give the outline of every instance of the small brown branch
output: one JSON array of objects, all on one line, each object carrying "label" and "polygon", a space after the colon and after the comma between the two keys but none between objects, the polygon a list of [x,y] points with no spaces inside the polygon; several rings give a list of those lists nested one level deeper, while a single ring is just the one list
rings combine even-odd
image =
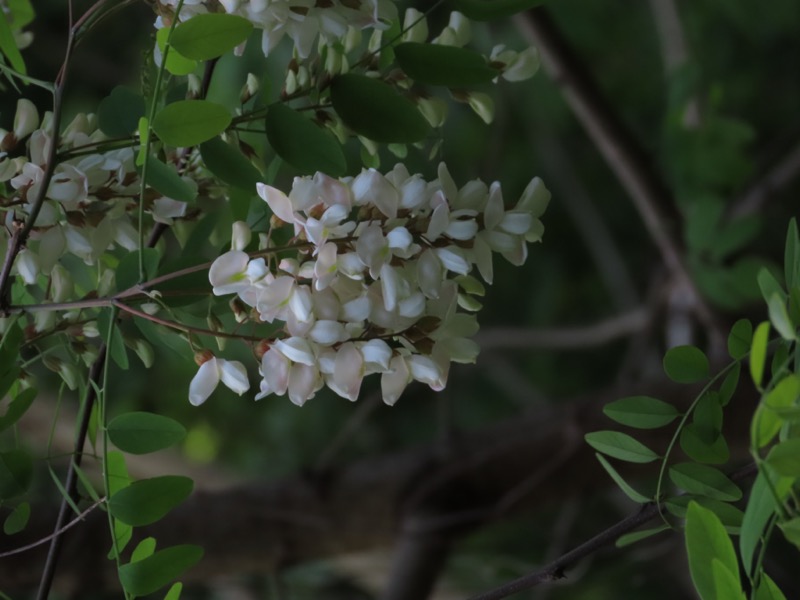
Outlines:
[{"label": "small brown branch", "polygon": [[800,144],[791,150],[760,179],[751,185],[746,191],[734,204],[729,216],[734,219],[757,214],[769,198],[786,187],[800,175]]}]

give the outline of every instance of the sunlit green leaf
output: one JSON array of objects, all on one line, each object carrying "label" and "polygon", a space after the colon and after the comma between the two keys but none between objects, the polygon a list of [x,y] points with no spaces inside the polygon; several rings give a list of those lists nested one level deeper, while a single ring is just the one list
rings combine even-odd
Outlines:
[{"label": "sunlit green leaf", "polygon": [[151,594],[168,584],[198,562],[203,554],[202,548],[192,545],[180,545],[163,549],[138,562],[121,565],[118,571],[120,581],[124,589],[130,594],[141,596]]},{"label": "sunlit green leaf", "polygon": [[747,600],[742,588],[737,568],[735,574],[718,559],[713,557],[711,566],[715,592],[714,598],[723,598],[726,600]]},{"label": "sunlit green leaf", "polygon": [[395,56],[398,64],[410,78],[424,84],[446,86],[452,88],[466,87],[489,82],[500,74],[498,70],[488,65],[485,58],[477,52],[461,47],[437,44],[406,42],[394,47]]},{"label": "sunlit green leaf", "polygon": [[687,345],[670,348],[664,356],[663,363],[665,373],[674,381],[680,383],[692,383],[703,380],[708,377],[709,369],[709,363],[707,357],[698,347]]},{"label": "sunlit green leaf", "polygon": [[714,513],[695,502],[691,502],[688,507],[685,527],[686,547],[692,579],[702,600],[717,600],[724,597],[718,595],[712,564],[714,560],[718,560],[722,568],[727,569],[738,574],[738,565],[732,542],[719,519]]},{"label": "sunlit green leaf", "polygon": [[742,492],[724,473],[710,466],[689,462],[674,465],[669,470],[669,476],[675,485],[689,493],[703,495],[720,501],[735,501],[741,498]]},{"label": "sunlit green leaf", "polygon": [[12,535],[24,530],[28,522],[31,511],[29,502],[21,502],[9,513],[4,522],[3,526],[3,530],[6,535]]},{"label": "sunlit green leaf", "polygon": [[730,356],[735,359],[740,359],[745,357],[750,350],[753,333],[753,327],[749,319],[740,319],[734,324],[728,337],[727,345]]},{"label": "sunlit green leaf", "polygon": [[750,371],[752,379],[757,388],[760,389],[763,377],[764,369],[766,361],[767,349],[770,326],[769,322],[762,322],[757,326],[754,334],[750,352]]},{"label": "sunlit green leaf", "polygon": [[97,113],[98,125],[103,132],[110,137],[127,137],[137,130],[139,119],[145,115],[145,102],[141,95],[126,87],[118,86],[111,91],[110,95],[103,99],[98,106]]},{"label": "sunlit green leaf", "polygon": [[206,100],[181,100],[165,106],[155,117],[151,127],[163,142],[170,145],[180,147],[191,147],[211,139],[223,132],[229,126],[232,119],[229,110],[223,106]]},{"label": "sunlit green leaf", "polygon": [[754,595],[753,600],[786,600],[785,596],[771,578],[767,574],[762,571],[759,578],[759,583]]},{"label": "sunlit green leaf", "polygon": [[195,15],[190,19],[178,25],[175,29],[170,40],[171,45],[187,58],[202,61],[216,58],[232,50],[240,44],[246,41],[253,28],[252,22],[241,16],[223,13],[208,13]]},{"label": "sunlit green leaf", "polygon": [[637,463],[648,463],[660,458],[657,454],[630,436],[621,432],[609,431],[599,431],[586,434],[585,439],[591,446],[600,452],[607,455],[622,460]]},{"label": "sunlit green leaf", "polygon": [[793,341],[797,339],[796,325],[791,320],[788,313],[785,298],[777,293],[773,293],[768,302],[769,317],[771,322],[774,327],[783,338],[788,341]]},{"label": "sunlit green leaf", "polygon": [[121,450],[134,454],[144,454],[157,451],[170,446],[182,440],[186,434],[185,428],[175,420],[164,416],[146,412],[129,412],[114,418],[108,425],[109,440]]},{"label": "sunlit green leaf", "polygon": [[753,445],[757,448],[762,448],[769,444],[779,431],[784,421],[780,409],[792,409],[800,395],[800,376],[792,374],[783,379],[764,397],[763,401],[757,408],[751,422],[751,438]]},{"label": "sunlit green leaf", "polygon": [[234,146],[225,142],[221,138],[217,137],[200,144],[201,157],[207,168],[216,176],[224,182],[250,192],[254,193],[258,182],[262,180],[261,172]]},{"label": "sunlit green leaf", "polygon": [[658,399],[647,396],[633,396],[617,400],[606,405],[603,409],[604,414],[618,423],[632,427],[644,429],[654,429],[668,424],[674,420],[680,413],[673,405]]},{"label": "sunlit green leaf", "polygon": [[175,582],[171,587],[168,592],[164,597],[164,600],[179,600],[182,591],[183,585],[181,582]]}]

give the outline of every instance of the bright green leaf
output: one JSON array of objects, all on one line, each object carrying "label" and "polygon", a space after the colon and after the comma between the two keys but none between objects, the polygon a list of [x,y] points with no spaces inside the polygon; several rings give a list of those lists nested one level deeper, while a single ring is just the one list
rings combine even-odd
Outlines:
[{"label": "bright green leaf", "polygon": [[596,457],[607,472],[624,493],[634,502],[643,504],[651,501],[652,499],[638,492],[628,484],[610,463],[600,454],[596,452]]},{"label": "bright green leaf", "polygon": [[668,424],[674,420],[679,414],[678,410],[672,405],[661,400],[647,396],[632,396],[609,403],[603,409],[604,414],[618,423],[632,427],[643,429],[654,429]]},{"label": "bright green leaf", "polygon": [[144,412],[131,412],[122,414],[111,421],[108,425],[108,432],[111,442],[123,451],[135,454],[145,454],[166,448],[182,440],[186,434],[185,428],[178,422],[165,416]]},{"label": "bright green leaf", "polygon": [[489,82],[500,74],[498,70],[488,65],[485,58],[475,51],[455,46],[423,43],[407,42],[394,47],[396,61],[410,78],[424,84],[446,86],[452,88],[461,88]]},{"label": "bright green leaf", "polygon": [[768,302],[769,317],[772,324],[781,336],[788,341],[795,341],[797,338],[796,326],[791,320],[788,313],[785,300],[784,299],[785,295],[782,296],[777,293],[773,293]]},{"label": "bright green leaf", "polygon": [[192,545],[180,545],[170,547],[156,552],[144,560],[134,563],[125,564],[119,567],[118,574],[123,587],[128,593],[137,596],[143,596],[153,593],[178,577],[201,559],[203,553],[202,548]]},{"label": "bright green leaf", "polygon": [[754,334],[750,352],[750,371],[753,382],[758,389],[761,389],[761,385],[766,361],[767,349],[770,326],[769,322],[766,321],[759,324],[756,329]]},{"label": "bright green leaf", "polygon": [[167,594],[164,596],[164,600],[179,600],[182,591],[183,585],[181,582],[175,582],[171,587]]},{"label": "bright green leaf", "polygon": [[[37,394],[36,388],[29,388],[19,393],[16,397],[12,398],[8,406],[4,415],[0,417],[0,432],[14,425],[27,411],[30,407]],[[7,390],[3,390],[0,394],[1,399]]]},{"label": "bright green leaf", "polygon": [[[170,47],[166,60],[165,69],[170,73],[177,76],[183,76],[194,72],[197,67],[198,62],[182,55],[177,49]],[[163,55],[168,37],[170,33],[170,28],[165,27],[157,31],[156,36],[157,43]]]},{"label": "bright green leaf", "polygon": [[779,431],[784,421],[781,409],[793,409],[800,395],[800,376],[791,374],[780,381],[764,398],[762,403],[758,406],[751,422],[751,439],[755,448],[762,448],[769,444]]},{"label": "bright green leaf", "polygon": [[502,19],[543,4],[545,0],[454,0],[454,4],[459,12],[463,13],[467,18],[479,21],[486,21]]},{"label": "bright green leaf", "polygon": [[9,23],[4,13],[0,19],[0,51],[6,58],[14,70],[24,75],[27,73],[24,60],[17,46],[13,32]]},{"label": "bright green leaf", "polygon": [[648,448],[630,436],[621,432],[609,431],[599,431],[586,434],[585,439],[587,443],[600,452],[609,456],[625,461],[637,463],[648,463],[658,459],[658,455]]},{"label": "bright green leaf", "polygon": [[193,486],[193,482],[190,478],[181,476],[163,476],[134,482],[111,496],[108,502],[108,508],[114,518],[135,527],[148,525],[161,519],[171,510],[189,496]]},{"label": "bright green leaf", "polygon": [[98,106],[97,113],[98,125],[105,134],[111,137],[127,137],[137,130],[139,119],[145,115],[145,103],[143,97],[139,94],[126,87],[118,86],[111,91],[110,95],[103,99]]},{"label": "bright green leaf", "polygon": [[738,575],[738,567],[735,574],[718,559],[714,558],[711,565],[712,569],[712,574],[715,591],[715,598],[730,600],[746,600],[746,597],[742,589],[741,582]]},{"label": "bright green leaf", "polygon": [[800,477],[800,437],[783,441],[772,447],[766,459],[766,463],[779,475],[792,477],[796,478]]},{"label": "bright green leaf", "polygon": [[139,542],[131,555],[130,562],[133,563],[138,562],[150,556],[155,552],[157,544],[155,537],[147,537]]},{"label": "bright green leaf", "polygon": [[[776,511],[775,497],[763,471],[760,470],[752,486],[746,508],[739,539],[740,553],[745,571],[749,576],[753,576],[753,559],[760,540],[768,523]],[[779,477],[771,478],[772,486],[780,503],[786,498],[793,482],[793,478]]]},{"label": "bright green leaf", "polygon": [[719,519],[714,513],[695,502],[690,502],[687,512],[685,530],[686,546],[691,576],[696,588],[702,600],[717,600],[726,596],[718,596],[713,569],[713,561],[718,560],[722,568],[738,573],[738,565],[732,542]]},{"label": "bright green leaf", "polygon": [[727,342],[728,351],[731,357],[738,360],[744,358],[750,350],[753,334],[753,327],[751,322],[747,319],[739,319],[732,327]]},{"label": "bright green leaf", "polygon": [[415,143],[422,140],[430,133],[431,127],[411,100],[401,95],[389,85],[379,80],[355,73],[348,73],[334,79],[331,85],[331,99],[334,109],[345,124],[356,133],[377,142]]},{"label": "bright green leaf", "polygon": [[167,144],[178,147],[192,147],[215,137],[227,129],[232,120],[229,110],[223,106],[206,100],[181,100],[165,106],[155,117],[152,124],[152,128],[162,141]]},{"label": "bright green leaf", "polygon": [[[196,185],[188,183],[178,174],[173,166],[166,164],[154,156],[149,156],[147,160],[147,185],[163,195],[172,199],[184,202],[193,202],[197,196],[197,190]],[[143,172],[142,167],[137,167],[137,171],[141,176]]]},{"label": "bright green leaf", "polygon": [[346,161],[340,145],[333,135],[297,111],[281,103],[275,103],[269,107],[266,119],[266,130],[268,141],[278,156],[305,174],[312,174],[318,171],[334,177],[342,176],[346,171]]},{"label": "bright green leaf", "polygon": [[0,452],[0,501],[8,500],[18,496],[26,492],[31,484],[33,473],[33,463],[29,454],[25,450],[17,448],[4,452]]},{"label": "bright green leaf", "polygon": [[252,22],[241,16],[223,13],[208,13],[196,15],[176,27],[170,39],[170,44],[182,55],[192,60],[204,61],[219,57],[246,41],[253,28]]},{"label": "bright green leaf", "polygon": [[125,457],[121,452],[112,450],[106,453],[106,464],[105,469],[108,475],[107,490],[109,496],[113,495],[118,491],[130,485],[131,481],[125,462]]},{"label": "bright green leaf", "polygon": [[225,142],[219,136],[200,144],[200,150],[202,159],[208,169],[223,182],[247,191],[253,194],[256,189],[256,184],[262,180],[261,172],[234,146]]},{"label": "bright green leaf", "polygon": [[22,502],[16,506],[6,518],[3,525],[3,530],[6,535],[12,535],[24,530],[28,522],[31,511],[29,502]]},{"label": "bright green leaf", "polygon": [[710,510],[718,517],[728,533],[736,535],[740,532],[744,514],[741,510],[729,503],[717,500],[704,496],[684,495],[680,495],[667,500],[665,504],[668,511],[679,518],[685,518],[688,507],[691,502],[696,502],[706,509]]},{"label": "bright green leaf", "polygon": [[754,595],[753,600],[786,600],[785,596],[774,582],[766,573],[762,572],[759,578],[759,584]]},{"label": "bright green leaf", "polygon": [[675,485],[689,493],[701,495],[723,501],[736,501],[742,497],[742,492],[724,473],[712,467],[691,462],[675,464],[669,470],[669,476]]},{"label": "bright green leaf", "polygon": [[707,357],[698,347],[687,345],[670,348],[666,353],[663,360],[663,366],[666,374],[674,381],[678,383],[692,383],[700,381],[708,377],[709,369],[709,363]]}]

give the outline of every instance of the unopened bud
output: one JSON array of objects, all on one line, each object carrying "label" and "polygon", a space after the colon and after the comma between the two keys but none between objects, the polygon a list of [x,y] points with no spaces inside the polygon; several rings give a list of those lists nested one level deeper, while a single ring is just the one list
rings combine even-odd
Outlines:
[{"label": "unopened bud", "polygon": [[91,321],[83,324],[81,333],[84,337],[91,338],[95,338],[99,337],[100,333],[96,321]]},{"label": "unopened bud", "polygon": [[126,339],[125,341],[127,345],[132,348],[142,362],[145,368],[150,368],[154,362],[154,351],[152,345],[146,341],[141,339],[137,339],[130,341]]},{"label": "unopened bud", "polygon": [[71,277],[68,271],[59,263],[54,266],[51,272],[51,291],[53,302],[64,302],[72,295],[74,287]]},{"label": "unopened bud", "polygon": [[368,43],[367,49],[369,53],[374,53],[379,51],[381,47],[382,43],[382,30],[375,29],[372,34]]},{"label": "unopened bud", "polygon": [[343,40],[344,51],[346,54],[351,52],[360,46],[362,39],[361,29],[353,26],[349,26]]},{"label": "unopened bud", "polygon": [[231,249],[237,251],[243,251],[250,243],[252,236],[249,226],[244,221],[235,221],[232,226],[232,230]]},{"label": "unopened bud", "polygon": [[540,62],[538,50],[534,47],[530,47],[522,52],[517,54],[506,66],[501,76],[508,81],[515,82],[526,80],[533,76],[539,68]]},{"label": "unopened bud", "polygon": [[486,124],[490,124],[493,120],[495,107],[494,106],[494,102],[488,94],[477,92],[470,92],[469,95],[468,104],[472,109]]},{"label": "unopened bud", "polygon": [[246,322],[249,318],[249,308],[237,297],[233,297],[229,302],[229,306],[234,315],[236,321],[240,324]]},{"label": "unopened bud", "polygon": [[203,350],[199,351],[194,354],[194,360],[197,365],[200,366],[205,363],[214,358],[214,354],[208,349]]},{"label": "unopened bud", "polygon": [[255,347],[254,352],[259,362],[271,347],[270,340],[264,340],[260,341]]},{"label": "unopened bud", "polygon": [[295,93],[298,89],[297,82],[297,76],[295,72],[291,70],[287,71],[287,73],[283,93],[284,95],[289,96]]},{"label": "unopened bud", "polygon": [[22,98],[18,101],[14,122],[13,132],[17,140],[21,140],[31,134],[39,126],[39,115],[36,106],[29,100]]},{"label": "unopened bud", "polygon": [[34,253],[27,249],[23,249],[18,254],[15,264],[18,272],[25,284],[30,285],[35,284],[39,269],[39,263],[38,256]]},{"label": "unopened bud", "polygon": [[297,72],[297,83],[299,88],[303,89],[309,86],[310,82],[310,77],[308,69],[305,65],[299,65]]},{"label": "unopened bud", "polygon": [[245,85],[243,87],[240,94],[240,102],[243,104],[255,96],[259,89],[259,82],[257,77],[253,73],[248,73]]}]

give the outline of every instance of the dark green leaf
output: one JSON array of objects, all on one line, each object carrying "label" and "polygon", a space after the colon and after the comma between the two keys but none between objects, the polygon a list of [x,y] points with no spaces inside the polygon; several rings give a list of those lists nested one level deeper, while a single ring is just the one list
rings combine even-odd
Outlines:
[{"label": "dark green leaf", "polygon": [[753,335],[753,327],[751,322],[747,319],[740,319],[732,327],[727,341],[728,351],[731,357],[738,360],[743,358],[749,353]]},{"label": "dark green leaf", "polygon": [[0,21],[0,51],[6,58],[14,70],[24,75],[27,73],[24,60],[17,46],[13,32],[4,12]]},{"label": "dark green leaf", "polygon": [[262,180],[261,172],[234,146],[225,142],[221,138],[217,137],[200,145],[201,156],[207,168],[216,176],[225,183],[253,193],[255,192],[256,184]]},{"label": "dark green leaf", "polygon": [[641,494],[631,487],[605,458],[600,454],[596,453],[596,457],[607,472],[624,493],[634,502],[643,504],[651,501],[652,499]]},{"label": "dark green leaf", "polygon": [[165,416],[144,412],[132,412],[122,414],[111,421],[108,425],[109,440],[121,450],[134,454],[144,454],[157,451],[170,446],[182,440],[186,434],[185,428],[178,422]]},{"label": "dark green leaf", "polygon": [[17,322],[15,322],[8,327],[0,340],[0,368],[4,368],[9,365],[13,365],[16,361],[19,355],[20,346],[24,338],[23,332]]},{"label": "dark green leaf", "polygon": [[[189,183],[181,178],[172,166],[166,164],[153,156],[149,156],[147,160],[147,185],[169,198],[184,202],[192,202],[196,199],[197,193],[196,186]],[[137,167],[137,171],[141,175],[143,171],[141,167]]]},{"label": "dark green leaf", "polygon": [[118,491],[130,485],[131,481],[125,462],[125,457],[121,452],[112,450],[106,453],[106,470],[108,474],[107,492],[110,497]]},{"label": "dark green leaf", "polygon": [[170,39],[171,45],[187,58],[202,61],[216,58],[232,50],[240,44],[246,41],[253,28],[252,21],[237,15],[222,13],[208,13],[196,15],[176,27]]},{"label": "dark green leaf", "polygon": [[726,475],[717,469],[704,465],[688,462],[674,465],[669,469],[669,476],[675,485],[689,493],[697,494],[723,501],[735,501],[741,498],[742,492]]},{"label": "dark green leaf", "polygon": [[164,600],[179,600],[182,590],[182,582],[177,582],[173,584],[167,594],[165,595]]},{"label": "dark green leaf", "polygon": [[120,581],[124,589],[130,594],[137,596],[143,596],[153,593],[169,583],[198,562],[203,554],[202,548],[192,545],[180,545],[163,549],[141,561],[120,566],[118,572]]},{"label": "dark green leaf", "polygon": [[654,452],[630,436],[621,432],[609,431],[600,431],[586,434],[585,439],[591,446],[600,452],[609,456],[630,462],[639,463],[648,463],[660,458]]},{"label": "dark green leaf", "polygon": [[708,391],[701,396],[698,401],[692,414],[694,430],[697,435],[707,444],[712,444],[720,435],[722,429],[723,413],[719,400],[719,395],[715,392]]},{"label": "dark green leaf", "polygon": [[776,492],[778,501],[784,502],[794,479],[785,477],[771,478],[772,484],[767,481],[764,471],[760,470],[752,486],[741,528],[739,544],[741,557],[745,572],[749,576],[753,576],[753,559],[760,540],[768,523],[776,511],[775,499],[771,486]]},{"label": "dark green leaf", "polygon": [[767,457],[766,462],[777,474],[796,478],[800,477],[800,437],[783,441],[772,447]]},{"label": "dark green leaf", "polygon": [[741,363],[737,362],[733,366],[730,371],[725,377],[719,389],[719,398],[721,406],[726,406],[733,396],[737,388],[741,370]]},{"label": "dark green leaf", "polygon": [[700,435],[693,424],[688,424],[682,429],[680,437],[680,445],[685,454],[690,458],[700,463],[713,464],[723,464],[727,462],[730,457],[728,446],[726,440],[722,435],[718,435],[715,439],[709,441]]},{"label": "dark green leaf", "polygon": [[319,171],[334,177],[342,176],[346,171],[346,162],[340,145],[333,135],[285,104],[276,103],[270,106],[266,118],[266,133],[270,144],[278,156],[305,174],[312,174]]},{"label": "dark green leaf", "polygon": [[37,392],[36,388],[29,388],[19,393],[15,398],[12,398],[8,406],[4,415],[0,419],[0,432],[14,425],[28,410],[36,396]]},{"label": "dark green leaf", "polygon": [[690,502],[695,502],[707,509],[711,510],[720,520],[728,533],[738,535],[740,530],[744,515],[742,511],[729,503],[702,496],[683,495],[671,498],[666,501],[666,507],[669,512],[680,518],[685,518],[687,509]]},{"label": "dark green leaf", "polygon": [[[120,292],[127,290],[135,286],[139,281],[139,250],[127,253],[120,259],[117,267],[115,277],[117,290]],[[154,248],[145,248],[143,251],[143,262],[145,270],[145,276],[147,280],[154,278],[156,275],[160,258],[160,252]]]},{"label": "dark green leaf", "polygon": [[489,82],[500,74],[498,70],[489,66],[483,56],[469,49],[445,45],[408,42],[397,45],[394,49],[397,62],[410,78],[425,84],[446,86],[452,88],[460,88]]},{"label": "dark green leaf", "polygon": [[26,492],[31,484],[33,472],[33,464],[30,456],[24,449],[14,449],[6,452],[0,452],[0,501],[6,501],[22,494]]},{"label": "dark green leaf", "polygon": [[[12,362],[11,363],[7,363],[1,368],[0,377],[0,398],[4,398],[15,383],[18,381],[21,370],[17,365]],[[0,424],[0,430],[4,427]]]},{"label": "dark green leaf", "polygon": [[661,532],[672,529],[669,525],[662,525],[657,527],[626,534],[621,536],[616,540],[615,545],[617,548],[621,548],[651,537]]},{"label": "dark green leaf", "polygon": [[123,86],[119,86],[114,88],[110,94],[100,102],[97,111],[98,125],[105,134],[111,137],[127,137],[137,130],[140,118],[145,115],[145,102],[141,95]]},{"label": "dark green leaf", "polygon": [[647,396],[632,396],[612,402],[605,406],[603,410],[604,414],[615,421],[624,425],[642,429],[652,429],[661,427],[673,421],[679,414],[676,408],[670,404],[658,399]]},{"label": "dark green leaf", "polygon": [[109,353],[114,361],[121,369],[126,370],[129,368],[129,362],[127,356],[127,352],[122,335],[116,322],[112,322],[113,313],[111,309],[107,309],[101,313],[97,320],[97,324],[101,339],[105,340],[109,340],[109,327],[111,330]]},{"label": "dark green leaf", "polygon": [[111,496],[107,506],[113,517],[134,527],[149,525],[161,519],[172,509],[186,499],[191,492],[194,483],[189,477],[175,476],[162,476],[134,482]]},{"label": "dark green leaf", "polygon": [[131,554],[130,562],[133,563],[138,562],[150,556],[155,552],[157,544],[155,537],[147,537],[139,542]]},{"label": "dark green leaf", "polygon": [[479,21],[486,21],[502,19],[523,11],[530,9],[543,4],[545,0],[453,0],[458,11],[464,14],[468,18]]},{"label": "dark green leaf", "polygon": [[795,517],[787,521],[779,523],[779,526],[782,532],[788,541],[800,548],[800,517]]},{"label": "dark green leaf", "polygon": [[230,111],[222,105],[204,100],[182,100],[165,106],[155,117],[151,127],[163,142],[170,145],[180,147],[187,147],[194,146],[211,139],[223,132],[229,125],[231,121]]},{"label": "dark green leaf", "polygon": [[430,126],[412,101],[402,96],[389,85],[379,80],[362,75],[351,73],[336,77],[331,84],[331,99],[334,108],[344,123],[356,133],[378,142],[414,143],[423,140],[430,132]]},{"label": "dark green leaf", "polygon": [[750,352],[750,371],[753,382],[758,389],[761,389],[761,385],[766,361],[768,340],[770,326],[769,322],[763,322],[757,326],[754,334]]},{"label": "dark green leaf", "polygon": [[725,596],[718,596],[712,567],[712,563],[715,559],[720,562],[722,568],[738,574],[738,565],[732,542],[719,519],[714,513],[695,502],[691,502],[688,507],[685,528],[686,546],[691,576],[697,590],[702,600],[717,600]]},{"label": "dark green leaf", "polygon": [[708,377],[709,369],[709,363],[707,358],[703,352],[695,346],[685,345],[671,348],[667,352],[664,357],[663,364],[665,372],[672,380],[678,383],[694,383],[702,380]]},{"label": "dark green leaf", "polygon": [[24,530],[28,522],[30,515],[30,504],[27,502],[20,502],[6,518],[3,525],[3,530],[6,535],[12,535]]}]

